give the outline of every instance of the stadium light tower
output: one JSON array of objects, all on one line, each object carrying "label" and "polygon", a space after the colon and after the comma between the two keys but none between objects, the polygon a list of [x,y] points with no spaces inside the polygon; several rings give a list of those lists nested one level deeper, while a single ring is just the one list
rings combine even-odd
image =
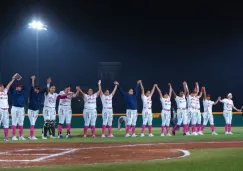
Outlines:
[{"label": "stadium light tower", "polygon": [[31,29],[36,31],[36,83],[39,84],[39,31],[47,31],[47,25],[44,24],[40,21],[32,21],[32,22],[28,24],[30,30]]}]

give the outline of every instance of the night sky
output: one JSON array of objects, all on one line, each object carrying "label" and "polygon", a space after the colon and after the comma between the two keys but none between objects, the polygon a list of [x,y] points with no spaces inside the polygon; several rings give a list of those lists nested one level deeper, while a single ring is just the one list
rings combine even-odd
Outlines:
[{"label": "night sky", "polygon": [[[219,96],[225,97],[230,91],[233,95],[236,107],[240,107],[243,103],[241,99],[243,83],[241,76],[243,70],[242,66],[243,44],[243,14],[241,5],[223,4],[168,4],[145,1],[138,2],[114,1],[72,1],[68,3],[55,1],[42,0],[43,1],[18,1],[1,6],[1,25],[0,29],[2,82],[7,83],[13,74],[17,72],[23,76],[22,83],[27,83],[30,76],[36,72],[36,39],[35,32],[29,29],[27,24],[35,18],[41,20],[48,25],[48,31],[39,33],[40,85],[44,86],[46,77],[51,76],[59,92],[64,84],[80,85],[84,88],[91,87],[95,89],[99,76],[98,70],[100,62],[121,62],[121,70],[116,78],[125,89],[134,87],[138,79],[143,80],[146,89],[150,89],[154,83],[159,84],[163,92],[168,91],[168,81],[172,84],[176,92],[182,88],[182,81],[187,81],[190,89],[194,87],[194,83],[198,81],[200,86],[205,86],[214,100]],[[118,92],[114,100],[115,112],[125,110]],[[161,106],[156,92],[154,100],[155,112],[159,111]],[[108,79],[103,84],[103,88],[112,88],[114,80]],[[218,105],[213,111],[222,111],[222,105]]]}]

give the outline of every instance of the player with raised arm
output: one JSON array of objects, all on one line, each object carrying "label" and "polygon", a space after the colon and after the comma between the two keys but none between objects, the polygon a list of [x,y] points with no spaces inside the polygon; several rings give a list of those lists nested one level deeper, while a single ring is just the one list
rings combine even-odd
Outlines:
[{"label": "player with raised arm", "polygon": [[126,128],[128,119],[127,118],[126,116],[122,116],[118,118],[118,128],[119,132],[121,129],[121,125],[124,121],[125,124],[125,128]]},{"label": "player with raised arm", "polygon": [[56,103],[57,99],[64,99],[68,96],[66,95],[57,95],[59,94],[55,93],[56,87],[53,85],[51,85],[51,78],[48,78],[47,81],[47,86],[46,91],[44,95],[45,98],[44,103],[43,113],[44,121],[43,129],[42,133],[42,139],[47,139],[47,132],[49,128],[51,130],[51,134],[50,138],[56,138],[55,135],[55,131],[56,113]]},{"label": "player with raised arm", "polygon": [[173,135],[175,135],[175,132],[182,123],[183,123],[183,135],[186,135],[187,129],[187,121],[188,123],[187,116],[187,104],[185,96],[186,92],[186,82],[183,82],[184,93],[183,91],[181,91],[179,92],[177,97],[176,92],[175,94],[174,90],[172,90],[175,97],[175,99],[177,106],[177,123],[173,129],[172,132]]},{"label": "player with raised arm", "polygon": [[226,96],[228,97],[221,100],[219,101],[224,104],[224,106],[223,115],[226,123],[225,128],[225,133],[226,135],[230,135],[234,133],[231,132],[232,114],[232,109],[236,110],[236,111],[240,112],[242,110],[237,109],[234,105],[233,101],[232,100],[233,97],[231,93],[230,93]]},{"label": "player with raised arm", "polygon": [[109,90],[105,90],[104,93],[101,90],[100,96],[102,103],[103,108],[102,111],[102,117],[103,121],[102,128],[102,138],[105,138],[105,132],[107,124],[108,126],[108,137],[110,138],[114,137],[112,133],[112,128],[113,114],[112,99],[117,89],[117,87],[119,84],[116,80],[114,83],[115,86],[111,94],[110,94]]},{"label": "player with raised arm", "polygon": [[172,88],[170,84],[170,83],[168,84],[170,88],[169,93],[170,94],[166,93],[163,95],[161,91],[158,86],[156,86],[157,90],[159,93],[162,106],[161,119],[162,119],[161,132],[161,136],[165,136],[164,132],[164,128],[166,125],[166,136],[171,136],[169,132],[170,132],[170,128],[169,125],[170,127],[171,111],[171,100]]},{"label": "player with raised arm", "polygon": [[99,90],[95,93],[93,95],[93,91],[90,87],[88,90],[88,91],[86,95],[80,88],[80,92],[84,100],[84,108],[83,112],[84,124],[84,136],[82,137],[86,138],[87,137],[87,133],[89,125],[91,125],[91,129],[92,137],[95,138],[95,128],[97,116],[96,104],[96,100],[97,98],[100,94],[102,90],[101,89],[101,82],[99,79],[98,84],[98,86]]},{"label": "player with raised arm", "polygon": [[153,136],[152,131],[152,122],[153,118],[152,109],[152,98],[156,85],[155,83],[151,91],[146,91],[146,94],[141,80],[141,83],[140,81],[141,92],[141,96],[143,104],[143,108],[142,113],[143,122],[141,130],[141,137],[144,137],[144,133],[146,125],[148,124],[148,129],[149,135],[147,136],[151,137]]},{"label": "player with raised arm", "polygon": [[208,122],[208,120],[211,126],[212,135],[217,135],[216,131],[215,133],[214,120],[212,112],[212,108],[214,104],[215,106],[221,99],[221,97],[218,97],[217,101],[215,102],[211,100],[211,96],[210,95],[206,93],[206,89],[204,87],[203,92],[203,104],[204,108],[203,119],[203,124],[201,128],[201,132],[199,132],[199,134],[203,134],[203,131],[206,126]]},{"label": "player with raised arm", "polygon": [[137,84],[134,90],[133,89],[129,89],[128,93],[124,92],[124,91],[119,84],[118,88],[121,94],[124,98],[126,105],[126,114],[127,118],[126,133],[125,137],[130,137],[129,130],[130,132],[130,128],[132,125],[132,137],[136,137],[137,135],[135,133],[137,118],[137,94],[139,85],[141,80],[139,80],[138,79]]},{"label": "player with raised arm", "polygon": [[60,99],[59,103],[58,112],[59,119],[58,130],[58,138],[61,139],[63,138],[62,133],[62,129],[64,122],[66,122],[66,126],[67,132],[66,138],[71,138],[71,125],[72,111],[71,104],[72,98],[73,98],[77,97],[80,91],[80,87],[77,86],[76,89],[76,93],[71,92],[71,87],[72,86],[68,85],[66,86],[65,86],[63,91],[60,91],[59,95],[64,96],[62,95],[66,95],[66,98]]},{"label": "player with raised arm", "polygon": [[204,90],[204,86],[202,89],[202,90],[199,95],[198,96],[199,90],[199,86],[198,82],[196,82],[195,87],[195,91],[197,92],[196,97],[196,111],[195,109],[196,113],[196,117],[197,129],[198,135],[203,135],[201,131],[201,117],[202,119],[200,108],[200,99],[202,95],[202,91]]},{"label": "player with raised arm", "polygon": [[9,115],[8,108],[9,110],[8,97],[8,92],[11,86],[15,80],[15,76],[13,76],[12,79],[5,88],[3,84],[0,84],[0,124],[4,125],[3,126],[4,134],[4,141],[8,141],[9,122]]},{"label": "player with raised arm", "polygon": [[44,94],[46,90],[47,89],[44,89],[40,91],[40,87],[35,85],[35,81],[36,77],[34,76],[32,76],[30,80],[30,89],[29,98],[28,111],[28,115],[30,122],[30,134],[29,139],[32,140],[37,140],[34,133],[35,124],[38,117],[39,112],[41,105],[41,98]]},{"label": "player with raised arm", "polygon": [[[14,141],[18,140],[16,136],[16,128],[18,124],[19,132],[19,140],[26,140],[23,135],[23,128],[25,115],[24,104],[25,106],[25,101],[26,89],[22,84],[18,83],[17,84],[15,89],[12,88],[12,86],[10,87],[9,92],[12,97],[12,106],[11,110],[12,122],[12,140]],[[19,74],[15,74],[15,78],[20,76]]]}]

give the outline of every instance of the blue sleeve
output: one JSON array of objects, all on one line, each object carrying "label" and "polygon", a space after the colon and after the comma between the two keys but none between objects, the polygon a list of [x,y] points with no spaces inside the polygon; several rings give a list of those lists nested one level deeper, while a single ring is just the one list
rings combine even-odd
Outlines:
[{"label": "blue sleeve", "polygon": [[13,92],[14,90],[12,86],[10,86],[9,92],[12,96],[13,94]]},{"label": "blue sleeve", "polygon": [[125,96],[125,93],[119,84],[118,88],[122,96]]},{"label": "blue sleeve", "polygon": [[137,95],[138,91],[139,84],[137,84],[134,90],[134,95]]},{"label": "blue sleeve", "polygon": [[44,94],[46,92],[46,88],[42,88],[44,89],[41,89],[40,94]]}]

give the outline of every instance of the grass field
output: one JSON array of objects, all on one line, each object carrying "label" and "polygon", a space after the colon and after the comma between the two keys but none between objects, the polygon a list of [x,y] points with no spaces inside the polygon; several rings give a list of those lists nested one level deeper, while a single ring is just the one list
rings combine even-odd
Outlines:
[{"label": "grass field", "polygon": [[[161,170],[178,171],[222,171],[224,168],[228,171],[238,171],[242,170],[243,166],[243,148],[219,148],[215,149],[197,149],[189,150],[191,155],[185,158],[167,160],[163,161],[156,160],[152,161],[134,162],[109,163],[105,164],[81,165],[75,165],[55,166],[27,168],[0,168],[6,170],[26,170],[24,171],[32,170],[36,171],[45,169],[52,170],[83,170],[87,171],[100,170],[125,171],[141,171],[146,170],[157,171]],[[10,141],[9,143],[46,143],[47,147],[49,142],[63,143],[65,144],[69,142],[76,143],[122,143],[120,142],[127,143],[135,142],[141,144],[147,142],[174,142],[197,141],[203,140],[207,141],[228,140],[243,140],[243,128],[236,127],[231,131],[235,134],[228,136],[224,135],[224,128],[216,128],[216,130],[219,135],[215,136],[212,136],[209,128],[205,128],[205,136],[194,136],[186,137],[179,134],[174,137],[160,137],[160,128],[154,128],[153,131],[154,137],[148,137],[124,138],[124,131],[118,131],[117,129],[113,129],[113,133],[117,138],[110,138],[102,139],[99,137],[95,138],[81,138],[82,129],[73,129],[72,132],[73,139],[64,139],[60,140],[58,139],[52,140],[54,139],[31,141],[18,141],[14,142]],[[36,130],[36,134],[37,138],[40,138],[40,130]],[[1,143],[3,143],[2,138],[3,133],[1,129],[0,134]],[[28,134],[28,130],[25,130],[25,138]],[[97,129],[97,135],[100,135],[100,131],[101,130]],[[138,135],[141,129],[137,129]]]}]

